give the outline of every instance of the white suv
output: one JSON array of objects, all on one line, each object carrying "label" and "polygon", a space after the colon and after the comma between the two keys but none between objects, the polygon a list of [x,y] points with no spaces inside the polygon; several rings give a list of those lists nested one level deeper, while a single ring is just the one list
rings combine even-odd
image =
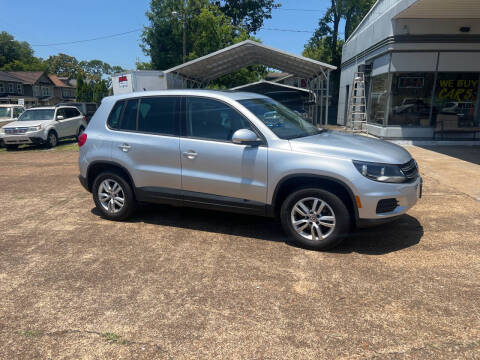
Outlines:
[{"label": "white suv", "polygon": [[75,106],[52,106],[50,107],[42,107],[29,109],[22,113],[17,121],[8,124],[0,128],[0,142],[5,145],[9,149],[14,149],[23,144],[45,144],[49,147],[55,147],[59,139],[77,137],[84,131],[87,125],[84,117]]}]

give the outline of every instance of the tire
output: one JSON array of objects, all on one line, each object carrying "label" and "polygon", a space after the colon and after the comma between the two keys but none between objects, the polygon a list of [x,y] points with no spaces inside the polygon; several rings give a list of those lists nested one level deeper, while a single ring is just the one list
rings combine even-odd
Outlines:
[{"label": "tire", "polygon": [[18,149],[19,145],[15,144],[11,144],[13,145],[5,145],[7,151],[10,151]]},{"label": "tire", "polygon": [[58,145],[58,137],[55,131],[54,132],[53,130],[49,132],[47,137],[46,146],[48,148],[52,148]]},{"label": "tire", "polygon": [[[130,217],[136,209],[137,205],[132,188],[128,182],[120,175],[114,172],[104,172],[97,176],[93,183],[92,192],[93,197],[96,207],[106,219],[118,221],[124,220]],[[117,191],[116,196],[117,201],[112,201],[112,192],[117,190],[115,183],[120,187],[120,191]],[[118,199],[123,198],[123,202]],[[110,191],[107,187],[110,186]]]},{"label": "tire", "polygon": [[[287,234],[300,246],[317,250],[324,250],[332,248],[341,243],[348,234],[350,229],[350,214],[344,202],[333,193],[323,190],[315,188],[309,188],[296,191],[287,197],[281,206],[280,219],[283,227]],[[312,228],[314,233],[315,237],[312,236]],[[321,230],[319,236],[317,229]],[[294,221],[298,223],[295,226]]]},{"label": "tire", "polygon": [[80,135],[84,132],[85,128],[82,126],[80,126],[78,130],[76,138],[76,139],[78,143],[78,139]]}]

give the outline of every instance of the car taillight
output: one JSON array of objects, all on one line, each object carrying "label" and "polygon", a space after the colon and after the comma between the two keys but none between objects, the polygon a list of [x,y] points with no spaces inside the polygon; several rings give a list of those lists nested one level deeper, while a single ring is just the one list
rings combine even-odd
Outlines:
[{"label": "car taillight", "polygon": [[88,116],[85,116],[85,121],[88,123],[90,119]]},{"label": "car taillight", "polygon": [[78,136],[78,145],[79,147],[83,146],[86,142],[87,140],[87,135],[86,133],[82,133],[82,134]]}]

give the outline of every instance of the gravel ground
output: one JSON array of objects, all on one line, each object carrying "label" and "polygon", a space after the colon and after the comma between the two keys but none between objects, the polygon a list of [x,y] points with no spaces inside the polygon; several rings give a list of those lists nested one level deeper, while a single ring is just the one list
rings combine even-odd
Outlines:
[{"label": "gravel ground", "polygon": [[430,149],[409,148],[420,164],[425,183],[423,199],[407,214],[392,224],[355,232],[341,247],[329,252],[308,251],[285,243],[280,226],[275,220],[200,210],[155,206],[144,206],[132,221],[121,223],[106,221],[95,211],[91,197],[77,181],[76,150],[29,150],[0,153],[0,345],[0,358],[5,359],[187,359],[198,358],[239,359],[267,359],[376,358],[380,359],[427,358],[480,358],[480,164],[459,159],[467,152],[472,160],[480,158],[479,148],[466,148],[450,156]]}]

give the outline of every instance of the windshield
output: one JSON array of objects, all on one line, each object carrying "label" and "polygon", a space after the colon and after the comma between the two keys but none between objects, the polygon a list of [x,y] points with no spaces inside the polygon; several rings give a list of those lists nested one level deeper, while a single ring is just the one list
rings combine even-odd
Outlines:
[{"label": "windshield", "polygon": [[1,107],[0,110],[0,118],[10,118],[11,110],[11,108],[7,107]]},{"label": "windshield", "polygon": [[298,114],[272,99],[266,98],[255,98],[251,99],[238,100],[239,102],[254,114],[280,138],[283,139],[290,139],[315,135],[320,133],[322,131],[304,119]]},{"label": "windshield", "polygon": [[21,121],[27,121],[48,120],[52,120],[54,117],[54,110],[52,109],[40,109],[36,110],[26,110],[26,111],[22,113],[18,120]]}]

